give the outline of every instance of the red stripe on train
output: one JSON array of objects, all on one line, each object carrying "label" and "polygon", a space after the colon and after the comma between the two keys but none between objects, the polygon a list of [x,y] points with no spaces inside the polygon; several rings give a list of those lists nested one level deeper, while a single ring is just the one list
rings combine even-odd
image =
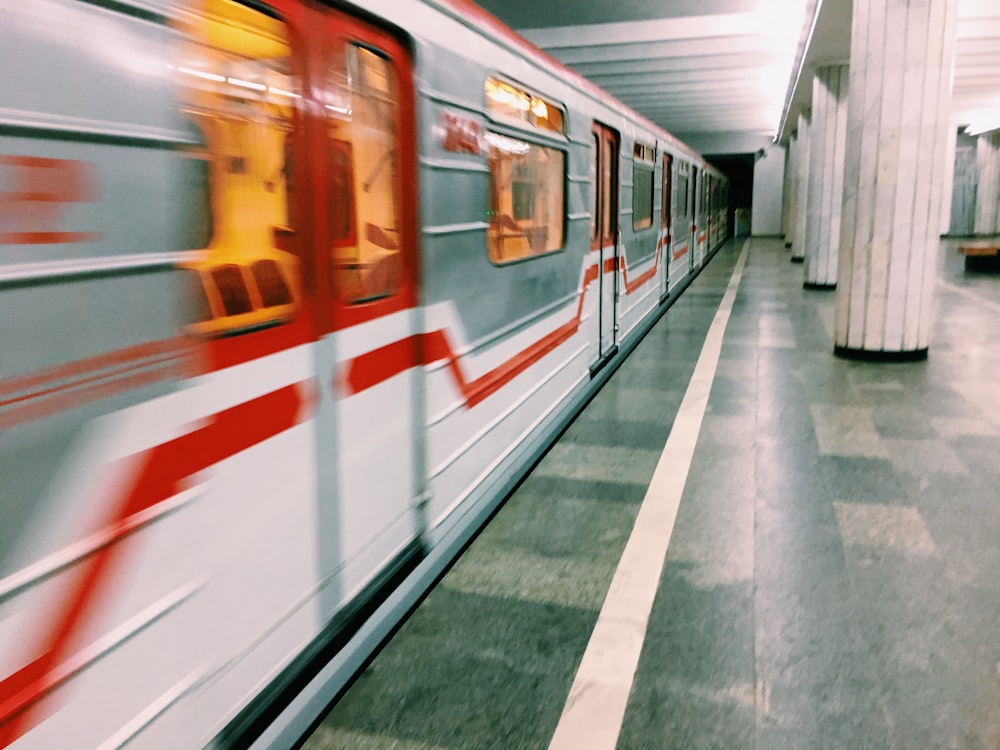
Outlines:
[{"label": "red stripe on train", "polygon": [[42,371],[0,381],[0,430],[45,417],[173,377],[182,375],[192,350],[182,338],[145,343],[49,368]]},{"label": "red stripe on train", "polygon": [[592,265],[586,269],[583,281],[580,295],[578,297],[577,320],[582,319],[582,311],[584,302],[585,292],[592,282],[599,278],[598,265]]},{"label": "red stripe on train", "polygon": [[[473,380],[467,378],[449,341],[447,331],[439,330],[396,341],[350,360],[343,371],[343,376],[334,381],[334,388],[349,396],[369,389],[412,368],[415,361],[421,366],[447,359],[449,371],[463,397],[466,408],[471,408],[484,401],[572,336],[580,326],[580,319],[576,318],[559,327],[499,366]],[[413,350],[419,344],[422,355]]]},{"label": "red stripe on train", "polygon": [[423,366],[446,359],[449,370],[458,389],[462,394],[467,408],[473,407],[497,391],[576,333],[580,324],[585,293],[590,284],[598,278],[598,264],[587,267],[584,275],[575,318],[540,339],[501,365],[472,381],[467,378],[444,330],[439,330],[403,339],[358,356],[345,363],[334,378],[333,389],[345,396],[354,395],[377,385],[415,366]]},{"label": "red stripe on train", "polygon": [[467,408],[472,408],[499,390],[532,365],[570,338],[579,328],[579,315],[492,370],[471,381],[466,376],[450,344],[445,330],[439,330],[400,340],[361,355],[349,361],[335,380],[334,389],[348,395],[360,393],[414,367],[446,360],[453,379],[462,395]]},{"label": "red stripe on train", "polygon": [[[377,385],[415,366],[423,366],[445,359],[457,387],[462,394],[467,408],[475,406],[497,391],[576,333],[580,326],[585,293],[590,284],[598,278],[598,265],[594,264],[586,269],[575,317],[493,370],[470,382],[462,371],[458,357],[451,348],[446,331],[440,330],[402,339],[356,357],[345,363],[334,377],[333,390],[345,396],[354,395]],[[630,283],[628,279],[627,266],[622,257],[622,267],[625,278],[626,295],[633,293],[655,275],[659,265],[660,254],[658,248],[653,265]],[[617,257],[604,259],[601,267],[605,273],[613,273],[617,267]]]},{"label": "red stripe on train", "polygon": [[34,388],[46,388],[61,380],[67,380],[79,376],[89,376],[96,372],[107,368],[124,365],[131,367],[141,365],[139,361],[149,358],[157,358],[167,355],[178,355],[186,349],[184,340],[180,338],[149,342],[56,366],[28,375],[14,377],[0,382],[0,399],[11,394]]},{"label": "red stripe on train", "polygon": [[124,540],[136,529],[135,516],[179,494],[185,480],[210,466],[275,436],[302,422],[311,414],[314,396],[311,381],[290,385],[218,413],[206,425],[126,460],[135,460],[139,467],[130,488],[107,519],[104,529],[113,540],[85,559],[50,632],[41,640],[35,656],[29,663],[0,682],[0,748],[5,748],[42,721],[54,707],[42,706],[43,699],[73,674],[66,666],[80,649],[79,637],[94,612],[100,594],[114,578],[115,569],[123,562]]},{"label": "red stripe on train", "polygon": [[[100,241],[103,235],[99,232],[47,231],[32,231],[30,232],[12,232],[0,233],[0,245],[8,244],[15,245],[40,245],[78,243],[92,243]],[[49,198],[49,202],[64,202],[57,198]]]},{"label": "red stripe on train", "polygon": [[626,295],[630,295],[655,276],[660,264],[660,250],[661,246],[658,241],[656,252],[652,266],[637,277],[634,281],[630,282],[628,278],[627,267],[623,263],[623,269],[625,284]]},{"label": "red stripe on train", "polygon": [[54,391],[50,393],[34,394],[16,405],[0,404],[6,408],[0,415],[0,430],[6,430],[22,424],[48,417],[58,413],[75,409],[90,403],[118,395],[181,375],[183,362],[174,358],[153,362],[147,367],[130,368],[109,378],[100,377],[92,378],[93,382],[86,381],[71,389]]}]

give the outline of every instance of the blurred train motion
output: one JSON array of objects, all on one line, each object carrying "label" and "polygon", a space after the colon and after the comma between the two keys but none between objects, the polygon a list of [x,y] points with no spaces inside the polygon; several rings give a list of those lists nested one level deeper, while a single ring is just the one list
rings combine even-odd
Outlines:
[{"label": "blurred train motion", "polygon": [[303,710],[302,695],[327,701],[443,570],[611,371],[726,238],[726,181],[690,149],[533,48],[467,0],[373,0],[352,6],[290,0],[0,0],[4,20],[0,59],[0,748],[240,747]]}]

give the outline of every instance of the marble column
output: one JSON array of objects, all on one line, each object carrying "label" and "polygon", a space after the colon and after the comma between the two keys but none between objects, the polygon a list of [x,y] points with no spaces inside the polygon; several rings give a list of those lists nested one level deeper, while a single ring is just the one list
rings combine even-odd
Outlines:
[{"label": "marble column", "polygon": [[792,137],[788,139],[788,157],[785,161],[785,193],[782,199],[782,232],[785,236],[785,247],[791,247],[795,237],[795,216],[798,209],[798,201],[797,174],[799,155],[799,142],[798,131],[792,133]]},{"label": "marble column", "polygon": [[977,183],[974,228],[974,233],[978,235],[991,235],[1000,232],[1000,132],[994,131],[978,136],[976,146],[976,156],[978,179]]},{"label": "marble column", "polygon": [[800,263],[804,262],[805,246],[806,212],[808,200],[808,190],[809,184],[808,177],[811,137],[810,112],[799,113],[797,130],[798,138],[798,147],[796,157],[796,178],[794,228],[791,261]]},{"label": "marble column", "polygon": [[781,233],[787,247],[791,247],[790,227],[792,223],[791,218],[794,172],[794,157],[795,139],[794,134],[789,140],[786,149],[783,183],[781,225]]},{"label": "marble column", "polygon": [[926,358],[932,324],[931,313],[939,247],[939,225],[946,162],[952,72],[955,50],[957,0],[853,0],[847,135],[835,328],[835,352],[841,356],[883,360],[910,360]]},{"label": "marble column", "polygon": [[837,282],[841,213],[843,194],[844,156],[847,124],[848,68],[845,64],[817,68],[813,83],[808,199],[806,213],[804,287],[811,289],[834,289]]}]

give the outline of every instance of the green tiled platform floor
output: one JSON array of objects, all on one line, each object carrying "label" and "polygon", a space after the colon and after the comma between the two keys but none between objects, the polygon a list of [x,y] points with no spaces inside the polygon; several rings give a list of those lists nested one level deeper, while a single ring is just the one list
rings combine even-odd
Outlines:
[{"label": "green tiled platform floor", "polygon": [[[935,335],[924,363],[868,364],[839,360],[831,354],[834,293],[802,290],[802,271],[777,239],[754,239],[734,308],[619,739],[618,748],[979,748],[1000,749],[1000,275],[965,273],[954,243],[941,243]],[[304,745],[306,749],[545,748],[552,736],[614,570],[742,244],[728,244],[654,329]]]}]

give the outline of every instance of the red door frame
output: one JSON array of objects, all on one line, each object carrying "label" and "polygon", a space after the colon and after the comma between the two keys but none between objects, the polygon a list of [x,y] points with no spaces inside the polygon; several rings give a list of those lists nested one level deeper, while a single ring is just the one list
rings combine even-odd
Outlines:
[{"label": "red door frame", "polygon": [[[400,201],[399,212],[402,265],[401,286],[395,294],[373,301],[356,304],[345,303],[337,295],[331,284],[331,260],[327,239],[330,235],[327,216],[328,182],[321,170],[314,170],[312,186],[317,280],[315,301],[320,335],[343,329],[413,307],[417,304],[419,283],[418,245],[419,227],[417,200],[417,145],[412,57],[408,49],[396,38],[387,32],[340,11],[324,8],[313,27],[313,90],[322,90],[329,67],[328,53],[333,44],[349,42],[371,50],[389,59],[396,76],[398,102],[396,125],[398,158],[397,193]],[[326,164],[327,142],[325,109],[320,102],[309,108],[314,114],[311,128],[310,149],[314,164]]]},{"label": "red door frame", "polygon": [[[296,232],[286,243],[300,261],[299,288],[302,307],[291,322],[262,330],[205,341],[202,356],[195,366],[198,371],[216,370],[267,355],[312,340],[326,334],[416,306],[419,294],[417,171],[417,145],[412,56],[407,47],[389,33],[334,9],[309,6],[295,0],[267,0],[266,8],[255,4],[251,6],[272,14],[287,24],[294,72],[301,95],[291,138],[294,163],[303,166],[292,173],[294,195],[308,197],[293,206]],[[326,207],[327,180],[323,170],[313,166],[326,164],[326,122],[323,105],[312,97],[324,84],[332,27],[335,37],[351,40],[386,55],[392,62],[397,78],[399,102],[397,113],[401,251],[403,255],[401,286],[397,294],[383,299],[352,305],[341,303],[330,286],[330,257],[326,239],[329,235]],[[419,360],[417,350],[412,351],[413,364]]]}]

